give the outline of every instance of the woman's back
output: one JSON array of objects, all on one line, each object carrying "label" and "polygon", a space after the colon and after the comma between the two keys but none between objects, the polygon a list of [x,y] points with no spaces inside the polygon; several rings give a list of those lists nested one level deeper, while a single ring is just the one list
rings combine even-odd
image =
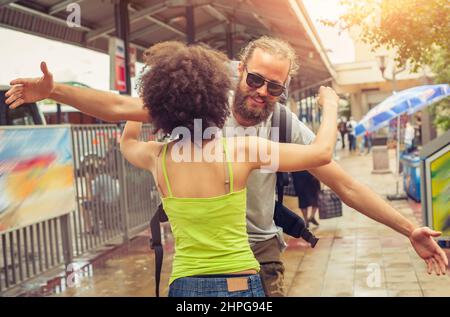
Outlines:
[{"label": "woman's back", "polygon": [[[166,159],[167,175],[170,180],[171,189],[175,197],[194,198],[207,198],[225,195],[229,192],[230,184],[229,167],[233,172],[233,186],[236,191],[243,189],[246,184],[246,180],[248,176],[248,169],[242,166],[245,162],[240,164],[232,160],[228,160],[232,166],[228,165],[224,150],[222,140],[226,140],[227,147],[227,152],[231,154],[235,152],[233,138],[215,138],[207,143],[204,143],[201,147],[190,142],[177,141],[168,143]],[[157,167],[158,183],[164,196],[169,195],[163,174],[161,160],[158,161]]]},{"label": "woman's back", "polygon": [[236,190],[233,166],[229,159],[226,139],[222,139],[223,143],[222,151],[225,158],[222,162],[207,162],[203,160],[196,162],[180,162],[174,161],[174,143],[164,145],[160,156],[157,162],[157,179],[160,190],[163,194],[162,200],[164,208],[171,224],[175,239],[175,255],[172,274],[170,282],[181,277],[200,275],[222,274],[245,271],[250,269],[259,270],[259,265],[254,257],[249,245],[246,229],[246,187]]}]

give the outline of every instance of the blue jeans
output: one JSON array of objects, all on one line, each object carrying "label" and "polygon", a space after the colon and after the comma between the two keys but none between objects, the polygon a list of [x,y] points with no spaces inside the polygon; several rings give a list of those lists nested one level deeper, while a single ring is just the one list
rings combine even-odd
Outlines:
[{"label": "blue jeans", "polygon": [[248,279],[248,290],[234,291],[232,292],[228,291],[227,278],[233,277],[233,275],[229,275],[209,277],[185,277],[177,279],[169,286],[169,297],[265,297],[265,295],[259,274],[249,275],[244,277]]},{"label": "blue jeans", "polygon": [[348,134],[349,148],[350,151],[355,151],[356,149],[356,139],[354,135],[350,134]]}]

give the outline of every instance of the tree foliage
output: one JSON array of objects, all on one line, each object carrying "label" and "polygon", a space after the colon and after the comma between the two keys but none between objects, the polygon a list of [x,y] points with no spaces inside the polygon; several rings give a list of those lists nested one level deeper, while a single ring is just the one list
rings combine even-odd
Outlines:
[{"label": "tree foliage", "polygon": [[437,46],[448,50],[450,45],[450,0],[444,0],[341,0],[341,3],[346,9],[338,21],[322,20],[323,25],[338,26],[342,31],[357,25],[361,30],[361,39],[372,46],[374,50],[381,47],[392,48],[396,49],[398,66],[402,66],[409,61],[416,71],[420,66],[430,64],[433,59],[433,47]]},{"label": "tree foliage", "polygon": [[[434,78],[434,82],[440,84],[450,83],[450,49],[445,50],[441,48],[435,48],[433,54],[433,59],[430,65],[431,69],[436,75]],[[434,118],[434,123],[437,127],[443,131],[446,131],[450,129],[450,98],[448,97],[443,100],[431,106],[431,112]]]},{"label": "tree foliage", "polygon": [[[434,79],[434,83],[450,83],[450,0],[341,0],[340,2],[345,8],[344,13],[339,17],[338,21],[322,20],[323,24],[330,26],[337,26],[342,30],[347,30],[357,25],[361,31],[360,37],[363,42],[371,45],[373,50],[383,47],[396,50],[396,61],[399,68],[407,64],[411,66],[413,71],[417,71],[422,66],[430,66],[436,75]],[[450,127],[450,102],[448,98],[436,104],[431,108],[435,118],[435,124],[446,132]]]}]

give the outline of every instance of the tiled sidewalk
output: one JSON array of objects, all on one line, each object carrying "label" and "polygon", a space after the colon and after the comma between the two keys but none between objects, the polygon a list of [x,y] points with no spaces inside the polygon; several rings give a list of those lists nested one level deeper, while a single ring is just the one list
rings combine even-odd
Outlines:
[{"label": "tiled sidewalk", "polygon": [[[344,205],[344,217],[320,221],[320,226],[314,231],[321,239],[315,249],[305,248],[299,240],[289,240],[289,247],[283,256],[286,266],[286,288],[289,296],[450,296],[450,271],[444,276],[427,275],[425,263],[417,256],[407,238],[384,226],[368,218]],[[350,174],[382,196],[395,192],[395,178],[391,175],[371,175],[372,160],[370,155],[364,156],[343,156],[338,163]],[[391,203],[398,211],[417,224],[418,220],[413,213],[407,201],[395,201]],[[297,203],[296,198],[287,197],[286,201],[291,208],[295,208]]]}]

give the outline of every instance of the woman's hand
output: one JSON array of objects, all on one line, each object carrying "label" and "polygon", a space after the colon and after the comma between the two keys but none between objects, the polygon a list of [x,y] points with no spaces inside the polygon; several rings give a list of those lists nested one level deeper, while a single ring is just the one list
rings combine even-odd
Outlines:
[{"label": "woman's hand", "polygon": [[326,107],[331,106],[337,107],[339,101],[339,97],[333,89],[329,87],[320,86],[319,90],[318,103],[322,108]]}]

